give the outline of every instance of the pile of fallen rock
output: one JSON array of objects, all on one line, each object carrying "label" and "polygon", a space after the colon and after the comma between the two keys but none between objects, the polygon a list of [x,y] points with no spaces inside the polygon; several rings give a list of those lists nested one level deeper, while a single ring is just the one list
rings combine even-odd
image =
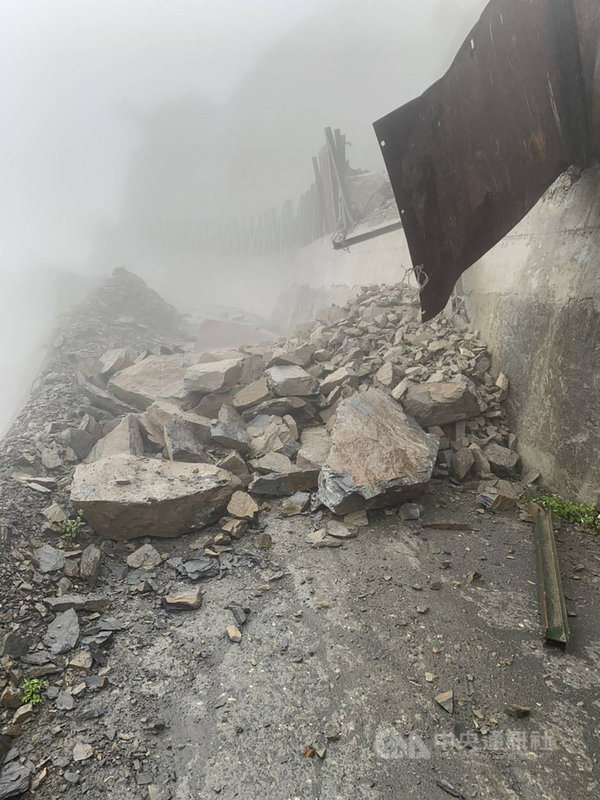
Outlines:
[{"label": "pile of fallen rock", "polygon": [[398,505],[419,496],[433,476],[448,476],[452,481],[481,480],[481,503],[488,508],[504,507],[517,497],[518,488],[511,482],[520,461],[501,406],[509,390],[506,376],[492,377],[490,355],[464,321],[441,316],[427,324],[420,323],[416,297],[405,286],[368,287],[345,307],[331,306],[317,315],[317,322],[298,331],[294,337],[268,347],[252,346],[201,353],[161,347],[158,352],[134,352],[123,348],[107,351],[98,362],[80,365],[79,382],[85,401],[79,425],[49,432],[42,461],[49,470],[64,463],[77,463],[71,489],[71,502],[102,537],[113,539],[175,535],[219,521],[221,546],[242,535],[266,498],[286,497],[284,513],[296,513],[323,506],[336,515],[353,514],[366,509]]}]

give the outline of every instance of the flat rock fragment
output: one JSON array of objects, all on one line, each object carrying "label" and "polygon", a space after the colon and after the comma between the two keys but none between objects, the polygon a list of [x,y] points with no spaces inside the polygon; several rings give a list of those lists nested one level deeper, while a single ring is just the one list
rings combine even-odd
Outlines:
[{"label": "flat rock fragment", "polygon": [[238,477],[213,465],[166,461],[123,454],[108,457],[88,465],[80,465],[76,468],[71,489],[71,502],[76,508],[81,509],[87,520],[98,534],[109,539],[128,539],[143,536],[172,537],[204,525],[220,516],[234,491],[242,485]]}]

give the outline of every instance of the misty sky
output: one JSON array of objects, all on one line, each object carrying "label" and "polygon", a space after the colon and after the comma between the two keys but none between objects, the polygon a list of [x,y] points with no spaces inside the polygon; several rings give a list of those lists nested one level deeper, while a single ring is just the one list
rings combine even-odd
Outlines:
[{"label": "misty sky", "polygon": [[[371,125],[374,120],[412,97],[441,75],[486,3],[480,0],[237,0],[3,0],[0,6],[0,95],[3,101],[0,128],[0,343],[0,369],[7,375],[30,356],[56,307],[69,301],[69,286],[62,282],[58,299],[52,276],[65,270],[80,273],[107,271],[129,261],[109,235],[116,225],[125,230],[148,217],[201,216],[209,212],[250,213],[298,196],[311,183],[311,156],[321,145],[324,125],[342,128],[352,143],[352,165],[381,170],[382,163]],[[148,255],[142,252],[130,265],[143,271]]]}]

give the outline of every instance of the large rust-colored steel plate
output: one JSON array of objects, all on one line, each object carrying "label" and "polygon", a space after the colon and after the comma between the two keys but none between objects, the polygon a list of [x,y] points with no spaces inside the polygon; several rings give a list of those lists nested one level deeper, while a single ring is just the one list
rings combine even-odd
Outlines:
[{"label": "large rust-colored steel plate", "polygon": [[423,320],[430,319],[443,309],[459,276],[499,241],[517,224],[561,173],[572,164],[585,166],[600,143],[593,129],[593,114],[598,112],[598,32],[600,28],[600,0],[492,0],[464,43],[446,75],[419,97],[374,123],[396,199],[417,275],[427,281],[420,293]]}]

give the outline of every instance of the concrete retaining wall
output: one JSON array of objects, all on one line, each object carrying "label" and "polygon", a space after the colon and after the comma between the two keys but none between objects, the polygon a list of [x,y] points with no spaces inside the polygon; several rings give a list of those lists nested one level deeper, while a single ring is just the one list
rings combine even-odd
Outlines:
[{"label": "concrete retaining wall", "polygon": [[347,251],[333,249],[330,237],[325,237],[289,255],[285,265],[287,280],[272,314],[273,321],[281,330],[290,331],[296,324],[314,319],[317,310],[333,303],[344,304],[362,286],[373,284],[396,284],[402,280],[411,262],[405,237],[402,229],[353,246]]},{"label": "concrete retaining wall", "polygon": [[509,410],[525,466],[539,468],[545,482],[559,492],[593,502],[600,500],[600,168],[587,171],[578,181],[563,175],[522,222],[462,278],[469,312],[474,324],[492,351],[496,368],[501,368],[510,378]]}]

